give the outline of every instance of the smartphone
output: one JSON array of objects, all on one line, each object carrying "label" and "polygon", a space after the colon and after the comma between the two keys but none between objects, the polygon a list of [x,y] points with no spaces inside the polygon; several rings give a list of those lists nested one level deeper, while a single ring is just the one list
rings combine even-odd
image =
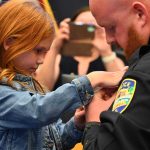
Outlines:
[{"label": "smartphone", "polygon": [[93,46],[92,41],[94,39],[95,33],[95,26],[90,24],[77,23],[71,22],[69,23],[70,29],[70,40],[65,43],[64,44],[61,50],[61,54],[67,56],[91,56],[92,52],[92,50],[91,52]]},{"label": "smartphone", "polygon": [[91,24],[84,24],[79,22],[77,23],[71,22],[69,23],[70,29],[70,40],[74,40],[89,39],[93,39],[95,35],[95,26]]}]

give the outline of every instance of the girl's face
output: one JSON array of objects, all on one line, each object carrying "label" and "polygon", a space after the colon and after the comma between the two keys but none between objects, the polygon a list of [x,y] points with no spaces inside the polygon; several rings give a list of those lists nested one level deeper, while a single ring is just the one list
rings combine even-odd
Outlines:
[{"label": "girl's face", "polygon": [[50,38],[46,38],[42,40],[41,41],[33,50],[32,50],[24,53],[20,55],[13,60],[14,66],[18,69],[16,70],[22,71],[29,75],[31,75],[35,72],[39,65],[43,63],[44,59],[45,56],[47,52],[50,48],[52,41],[51,43],[52,39]]}]

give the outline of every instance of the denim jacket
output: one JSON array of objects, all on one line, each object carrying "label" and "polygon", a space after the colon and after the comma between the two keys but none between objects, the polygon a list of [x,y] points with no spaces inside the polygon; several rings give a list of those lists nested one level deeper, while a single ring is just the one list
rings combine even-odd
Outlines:
[{"label": "denim jacket", "polygon": [[[73,110],[82,105],[90,100],[93,95],[93,90],[87,78],[83,77],[76,79],[70,84],[66,84],[60,87],[56,90],[52,92],[48,92],[44,95],[39,94],[36,90],[32,78],[30,77],[19,74],[17,74],[13,82],[12,86],[8,86],[5,80],[1,81],[0,86],[0,150],[67,150],[72,148],[76,143],[80,141],[82,136],[82,132],[77,129],[74,124],[74,117],[64,125],[59,118],[61,114],[65,111],[69,109]],[[22,83],[26,83],[27,86],[22,86],[21,82]]]}]

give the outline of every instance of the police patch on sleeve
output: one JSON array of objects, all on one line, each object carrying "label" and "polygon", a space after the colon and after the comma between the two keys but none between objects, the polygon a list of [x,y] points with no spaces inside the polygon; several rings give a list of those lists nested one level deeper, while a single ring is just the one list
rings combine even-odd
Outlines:
[{"label": "police patch on sleeve", "polygon": [[113,105],[112,111],[118,112],[120,113],[124,112],[129,105],[134,95],[136,87],[136,80],[135,80],[128,78],[124,80],[123,81],[118,90],[115,101]]}]

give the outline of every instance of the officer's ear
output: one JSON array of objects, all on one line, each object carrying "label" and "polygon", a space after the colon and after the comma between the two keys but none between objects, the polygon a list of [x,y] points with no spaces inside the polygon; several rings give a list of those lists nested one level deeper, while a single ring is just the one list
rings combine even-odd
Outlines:
[{"label": "officer's ear", "polygon": [[14,39],[15,38],[10,38],[12,37],[9,38],[5,40],[4,39],[3,46],[5,50],[8,50],[12,43],[13,43]]},{"label": "officer's ear", "polygon": [[143,26],[147,23],[149,15],[148,11],[146,7],[143,3],[139,2],[133,2],[132,6],[133,10],[137,17],[138,21],[138,23],[139,23]]}]

